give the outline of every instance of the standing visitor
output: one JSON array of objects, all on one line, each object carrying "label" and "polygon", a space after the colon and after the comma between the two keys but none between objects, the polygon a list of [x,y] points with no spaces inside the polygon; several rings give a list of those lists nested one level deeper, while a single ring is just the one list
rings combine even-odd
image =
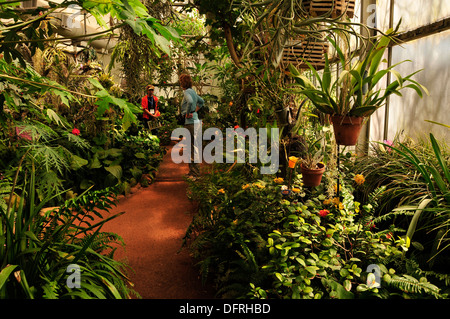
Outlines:
[{"label": "standing visitor", "polygon": [[147,95],[144,96],[141,101],[141,106],[143,110],[143,119],[144,121],[151,131],[152,134],[158,136],[158,127],[159,123],[157,119],[160,115],[158,104],[158,98],[154,94],[154,85],[147,85],[146,89]]},{"label": "standing visitor", "polygon": [[[192,88],[193,82],[190,74],[182,73],[179,78],[180,85],[184,92],[184,96],[181,105],[181,113],[184,118],[184,125],[188,130],[190,134],[190,157],[188,178],[194,178],[194,179],[200,176],[199,164],[194,161],[198,156],[200,150],[195,146],[199,143],[196,143],[197,138],[201,138],[201,120],[199,120],[197,112],[203,107],[204,101]],[[201,140],[200,145],[201,147]]]}]

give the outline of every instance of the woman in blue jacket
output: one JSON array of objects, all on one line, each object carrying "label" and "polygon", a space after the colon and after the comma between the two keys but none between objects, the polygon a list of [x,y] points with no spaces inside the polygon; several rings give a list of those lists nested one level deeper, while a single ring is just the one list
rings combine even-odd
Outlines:
[{"label": "woman in blue jacket", "polygon": [[190,157],[188,177],[196,178],[200,176],[199,161],[199,154],[202,143],[201,121],[198,117],[197,111],[204,106],[204,101],[192,88],[193,81],[189,74],[184,73],[179,76],[180,87],[184,90],[184,95],[181,106],[181,114],[184,116],[185,120],[184,126],[189,130],[191,136],[190,141]]}]

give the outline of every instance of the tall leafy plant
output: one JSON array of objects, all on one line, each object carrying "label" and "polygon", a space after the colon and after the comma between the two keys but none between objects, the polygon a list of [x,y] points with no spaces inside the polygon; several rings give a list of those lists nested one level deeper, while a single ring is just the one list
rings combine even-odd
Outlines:
[{"label": "tall leafy plant", "polygon": [[[368,117],[384,104],[387,98],[392,94],[401,95],[400,90],[407,88],[414,89],[421,98],[424,92],[428,94],[427,89],[412,78],[419,70],[404,77],[393,68],[405,61],[383,68],[381,66],[383,55],[389,44],[394,31],[390,28],[383,36],[379,37],[363,57],[350,66],[351,59],[339,46],[338,42],[328,36],[328,40],[332,45],[337,55],[339,62],[343,69],[338,77],[333,79],[330,62],[327,54],[325,54],[325,66],[323,72],[319,73],[311,64],[305,61],[318,85],[316,85],[292,65],[288,67],[295,82],[294,92],[306,95],[318,110],[326,114],[335,115],[361,116]],[[397,79],[389,84],[384,90],[379,88],[379,82],[390,73]]]},{"label": "tall leafy plant", "polygon": [[[61,206],[48,209],[44,208],[50,197],[40,201],[36,200],[35,193],[36,178],[34,164],[28,173],[28,177],[21,188],[20,198],[13,206],[13,196],[9,197],[6,208],[2,205],[0,212],[0,298],[28,298],[32,299],[49,298],[121,298],[129,296],[128,280],[124,271],[125,265],[113,259],[117,243],[121,244],[121,239],[116,234],[101,232],[102,226],[109,220],[122,214],[117,214],[104,218],[105,213],[114,205],[114,200],[110,198],[113,189],[95,192],[87,192],[75,199],[67,201]],[[70,268],[75,265],[79,270],[80,285],[75,287],[69,283]],[[15,177],[10,186],[11,195],[18,190]]]},{"label": "tall leafy plant", "polygon": [[409,210],[414,210],[414,214],[409,224],[406,234],[406,241],[410,243],[416,230],[422,215],[426,213],[428,221],[424,227],[431,233],[435,235],[434,242],[431,249],[428,262],[432,261],[439,254],[449,249],[450,245],[448,235],[449,223],[450,191],[450,173],[448,167],[448,158],[444,157],[438,142],[431,132],[429,136],[435,160],[435,165],[424,163],[412,150],[402,143],[397,147],[390,146],[386,144],[383,146],[388,147],[402,156],[412,165],[420,175],[426,186],[427,192],[419,197],[419,203],[415,206],[411,206],[414,202],[410,202],[397,208],[396,211]]}]

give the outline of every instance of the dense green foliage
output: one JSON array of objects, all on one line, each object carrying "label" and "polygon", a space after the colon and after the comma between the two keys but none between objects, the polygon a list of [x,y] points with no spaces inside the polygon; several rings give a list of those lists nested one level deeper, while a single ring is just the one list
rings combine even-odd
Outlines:
[{"label": "dense green foliage", "polygon": [[[0,298],[128,298],[134,294],[126,274],[126,265],[114,259],[114,250],[123,242],[117,234],[101,232],[102,225],[110,219],[120,215],[108,216],[118,194],[128,194],[131,188],[140,182],[144,186],[152,180],[165,151],[157,137],[150,134],[139,120],[141,112],[140,105],[128,100],[120,88],[97,61],[95,51],[86,49],[77,59],[62,50],[55,35],[56,26],[52,14],[55,10],[78,4],[94,16],[100,25],[106,27],[103,16],[109,14],[120,21],[118,25],[92,36],[105,35],[124,24],[128,25],[138,34],[145,34],[154,44],[154,49],[170,54],[168,46],[169,40],[178,38],[176,31],[165,27],[156,19],[148,15],[147,9],[138,1],[94,3],[89,1],[64,1],[60,4],[50,3],[50,7],[30,11],[17,9],[17,3],[7,3],[1,6],[0,42],[0,215]],[[75,288],[69,284],[74,264],[79,272],[80,286]]]},{"label": "dense green foliage", "polygon": [[[195,88],[206,102],[202,112],[203,128],[280,128],[280,170],[274,175],[260,175],[261,162],[206,165],[204,177],[189,182],[188,197],[198,203],[198,211],[186,232],[184,243],[197,260],[203,280],[214,283],[218,297],[229,298],[329,299],[394,298],[447,298],[450,292],[449,255],[449,217],[450,183],[448,146],[430,134],[424,142],[401,140],[374,144],[369,153],[359,157],[345,150],[338,154],[328,114],[353,112],[353,115],[370,115],[390,96],[409,86],[421,96],[426,89],[413,80],[413,74],[402,77],[392,67],[378,70],[391,37],[367,38],[355,30],[362,24],[351,22],[346,15],[310,17],[303,1],[271,0],[258,2],[214,1],[195,0],[178,13],[164,1],[116,1],[99,3],[94,1],[64,1],[36,11],[17,10],[17,4],[8,2],[1,7],[0,46],[0,298],[128,298],[135,293],[127,276],[127,265],[114,259],[117,245],[125,244],[118,235],[100,231],[103,224],[121,214],[108,215],[118,194],[128,194],[133,186],[151,184],[175,127],[182,94],[175,79],[186,70],[193,76]],[[108,26],[103,19],[108,12],[118,23],[93,36],[109,37],[119,30],[119,42],[112,53],[109,71],[120,62],[127,86],[123,90],[98,60],[94,50],[85,49],[74,59],[58,46],[52,12],[76,3],[94,16],[102,27]],[[283,52],[291,41],[323,39],[331,42],[341,66],[340,75],[334,79],[331,69],[334,61],[325,54],[325,69],[320,72],[304,59],[311,70],[310,74],[282,63]],[[158,137],[150,134],[141,121],[140,100],[145,86],[151,83],[156,86],[161,113]],[[326,168],[321,184],[313,188],[304,187],[299,165],[309,163],[314,166],[321,161]],[[75,289],[69,284],[73,264],[82,271],[80,287]],[[372,48],[351,70],[349,60],[363,48]],[[383,91],[376,85],[390,72],[397,78]],[[354,40],[362,44],[358,51],[347,45]],[[241,146],[248,153],[248,144],[245,140],[233,150],[233,155]],[[293,169],[287,165],[290,156],[299,161]],[[173,92],[173,98],[162,97]]]},{"label": "dense green foliage", "polygon": [[[288,195],[282,195],[282,185],[288,182],[274,176],[265,176],[261,179],[244,166],[225,171],[219,167],[212,168],[212,172],[191,185],[192,198],[199,201],[199,211],[187,233],[187,237],[192,239],[190,246],[198,260],[204,279],[209,278],[217,287],[219,296],[230,298],[242,297],[275,298],[446,298],[448,293],[448,274],[440,267],[430,268],[420,256],[425,252],[420,244],[411,241],[409,226],[411,219],[408,215],[391,223],[382,223],[385,215],[379,216],[380,203],[386,204],[386,186],[375,187],[361,202],[354,198],[366,190],[361,174],[347,173],[340,185],[341,197],[328,197],[324,191],[328,183],[336,185],[334,180],[328,180],[316,189],[310,190],[301,186],[301,175],[294,174],[292,192]],[[372,263],[380,268],[381,287],[373,287],[368,268]],[[442,215],[447,209],[441,205],[433,210],[440,213],[434,217],[448,222],[448,216]],[[441,246],[440,256],[444,266],[449,254],[448,248]],[[423,233],[420,240],[432,240],[436,235]],[[447,239],[439,238],[445,247]]]}]

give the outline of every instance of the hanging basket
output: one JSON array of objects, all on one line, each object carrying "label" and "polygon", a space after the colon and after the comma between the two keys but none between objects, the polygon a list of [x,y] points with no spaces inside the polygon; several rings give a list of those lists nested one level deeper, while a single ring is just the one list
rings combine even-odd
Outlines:
[{"label": "hanging basket", "polygon": [[302,165],[300,165],[300,171],[302,175],[303,185],[307,187],[316,187],[320,185],[323,174],[325,171],[325,166],[322,162],[317,164],[318,169],[309,169],[305,167]]},{"label": "hanging basket", "polygon": [[355,9],[355,0],[303,0],[303,6],[306,12],[311,14],[311,16],[322,16],[329,15],[333,18],[343,15],[345,13],[349,18],[353,18]]},{"label": "hanging basket", "polygon": [[338,145],[342,145],[351,146],[356,145],[361,129],[363,123],[364,117],[345,116],[333,115],[331,119],[333,126],[335,138]]},{"label": "hanging basket", "polygon": [[326,41],[317,39],[307,39],[303,40],[294,40],[290,41],[283,51],[282,63],[285,68],[290,64],[294,65],[298,69],[309,69],[309,66],[304,62],[306,61],[310,64],[317,70],[323,69],[325,65],[325,55],[328,51],[329,44]]}]

